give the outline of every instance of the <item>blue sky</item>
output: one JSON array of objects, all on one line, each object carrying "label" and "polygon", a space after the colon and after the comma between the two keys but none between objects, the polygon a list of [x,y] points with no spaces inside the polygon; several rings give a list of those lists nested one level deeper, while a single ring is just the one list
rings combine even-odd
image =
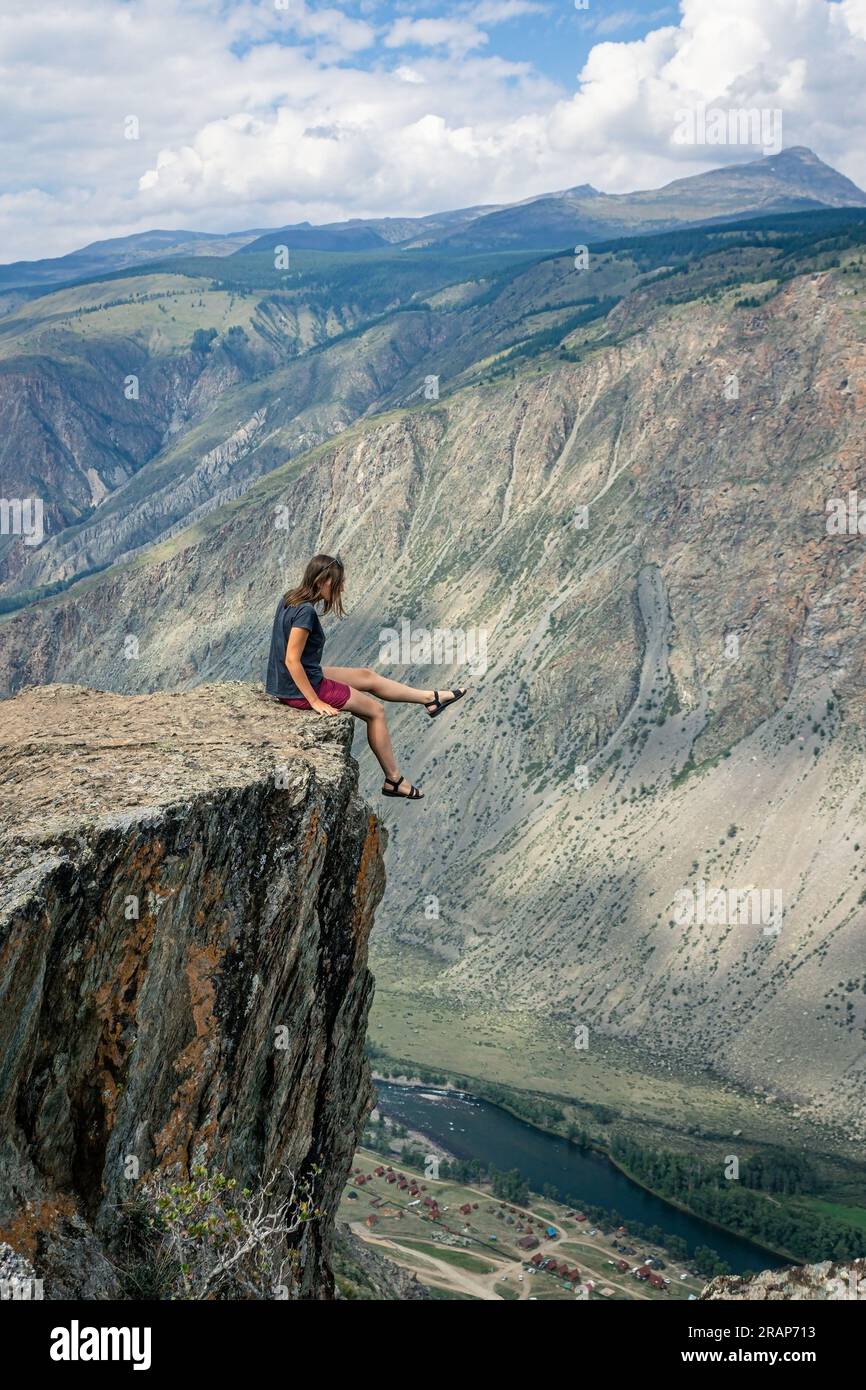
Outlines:
[{"label": "blue sky", "polygon": [[633,5],[623,5],[598,3],[587,9],[579,10],[568,4],[550,6],[546,14],[534,17],[524,16],[503,24],[491,34],[494,50],[510,61],[528,60],[565,88],[574,87],[581,69],[592,47],[602,41],[628,41],[642,37],[650,28],[675,21],[678,8],[676,4],[665,6],[639,0]]},{"label": "blue sky", "polygon": [[479,203],[504,202],[586,182],[620,193],[762,154],[759,148],[683,145],[675,136],[681,112],[703,104],[780,112],[783,145],[805,144],[863,186],[866,181],[866,0],[680,0],[675,4],[551,0],[280,0],[6,0],[0,35],[0,124],[8,134],[0,167],[0,256],[4,260],[59,255],[89,241],[159,227],[223,230],[370,215],[415,214]]},{"label": "blue sky", "polygon": [[[633,4],[591,0],[581,9],[570,0],[531,0],[527,3],[482,6],[473,3],[455,4],[440,0],[425,4],[357,3],[339,6],[348,16],[375,26],[383,38],[402,20],[433,19],[445,24],[463,21],[485,36],[477,51],[515,63],[529,63],[564,88],[573,88],[591,47],[602,41],[627,41],[642,37],[650,28],[677,21],[678,4],[663,5],[656,0],[634,0]],[[426,52],[428,45],[411,41],[411,34],[401,48],[388,50],[382,43],[358,55],[358,61],[370,67],[384,57],[395,66],[404,57]],[[321,12],[333,9],[330,3],[312,3],[310,8]],[[486,16],[496,17],[493,23]]]}]

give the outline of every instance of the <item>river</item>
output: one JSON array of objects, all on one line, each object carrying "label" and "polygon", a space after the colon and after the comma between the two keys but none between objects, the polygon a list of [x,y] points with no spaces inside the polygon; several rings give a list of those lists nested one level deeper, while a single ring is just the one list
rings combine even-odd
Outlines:
[{"label": "river", "polygon": [[561,1192],[563,1199],[617,1211],[626,1225],[630,1220],[661,1227],[665,1232],[683,1237],[691,1252],[699,1245],[712,1247],[736,1274],[777,1267],[783,1262],[746,1240],[727,1233],[666,1203],[625,1176],[603,1155],[581,1149],[567,1140],[542,1132],[496,1106],[466,1094],[433,1087],[414,1087],[378,1081],[379,1111],[405,1127],[421,1133],[458,1158],[477,1160],[502,1172],[517,1168],[533,1191],[540,1193],[547,1184]]}]

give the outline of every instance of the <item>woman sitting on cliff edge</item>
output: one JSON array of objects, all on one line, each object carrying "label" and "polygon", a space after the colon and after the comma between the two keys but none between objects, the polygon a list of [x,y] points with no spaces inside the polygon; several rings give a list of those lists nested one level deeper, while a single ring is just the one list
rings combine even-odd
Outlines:
[{"label": "woman sitting on cliff edge", "polygon": [[419,801],[424,794],[405,780],[397,767],[382,701],[422,704],[430,717],[435,717],[465,694],[464,690],[439,691],[414,688],[383,676],[368,668],[321,667],[325,636],[316,608],[321,603],[324,615],[332,612],[343,617],[344,566],[338,558],[319,554],[309,561],[300,584],[281,596],[274,619],[266,683],[267,692],[288,706],[330,716],[344,709],[366,722],[368,743],[384,772],[383,795]]}]

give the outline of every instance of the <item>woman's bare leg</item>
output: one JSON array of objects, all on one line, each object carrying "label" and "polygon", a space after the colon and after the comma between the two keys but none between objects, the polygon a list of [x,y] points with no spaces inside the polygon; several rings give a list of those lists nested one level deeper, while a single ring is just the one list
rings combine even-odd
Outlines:
[{"label": "woman's bare leg", "polygon": [[[416,703],[433,706],[435,696],[433,689],[415,688],[389,678],[369,668],[353,668],[323,667],[323,673],[327,678],[349,685],[354,691],[370,693],[381,700],[392,702]],[[440,699],[452,697],[453,691],[439,691]]]},{"label": "woman's bare leg", "polygon": [[[383,706],[369,694],[350,687],[350,696],[343,708],[366,722],[368,743],[383,770],[385,777],[388,781],[395,782],[400,778],[400,773],[394,752]],[[398,789],[401,794],[408,794],[411,785],[405,780]],[[338,679],[332,675],[330,679]]]}]

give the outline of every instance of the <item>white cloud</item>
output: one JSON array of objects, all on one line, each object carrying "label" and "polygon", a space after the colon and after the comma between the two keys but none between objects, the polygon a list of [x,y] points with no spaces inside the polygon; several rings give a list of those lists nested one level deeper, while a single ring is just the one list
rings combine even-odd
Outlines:
[{"label": "white cloud", "polygon": [[474,0],[474,3],[455,4],[453,16],[445,18],[400,18],[392,26],[385,38],[386,47],[400,47],[410,45],[433,48],[446,47],[455,55],[461,55],[488,44],[489,37],[485,30],[528,16],[549,15],[552,6],[533,0]]},{"label": "white cloud", "polygon": [[399,80],[410,83],[419,84],[424,84],[426,80],[423,75],[414,68],[405,65],[401,65],[394,70],[394,74]]},{"label": "white cloud", "polygon": [[[286,11],[252,0],[216,7],[193,0],[79,0],[73,8],[59,0],[14,0],[0,38],[0,118],[17,131],[4,160],[0,223],[4,259],[59,254],[87,241],[161,225],[216,230],[368,214],[407,213],[510,199],[585,182],[613,191],[644,187],[758,152],[732,148],[694,149],[674,143],[678,110],[695,103],[782,108],[784,144],[807,144],[862,185],[866,176],[866,0],[725,0],[683,0],[678,16],[634,42],[599,42],[593,47],[570,94],[524,63],[509,62],[496,54],[492,26],[534,13],[533,0],[486,0],[452,6],[446,18],[410,17],[377,26],[378,8],[368,7],[363,19],[293,0]],[[138,116],[140,139],[124,139],[124,119]]]},{"label": "white cloud", "polygon": [[669,20],[677,14],[674,6],[667,6],[649,14],[635,9],[611,10],[592,22],[593,33],[605,36],[618,33],[625,29],[642,26],[662,20]]},{"label": "white cloud", "polygon": [[385,37],[385,48],[402,48],[408,46],[431,48],[445,47],[455,54],[464,54],[475,48],[481,47],[488,42],[488,36],[472,23],[462,19],[425,18],[411,19],[403,17],[395,22]]},{"label": "white cloud", "polygon": [[468,13],[475,25],[490,24],[494,25],[525,16],[549,13],[551,8],[549,4],[538,3],[534,0],[478,0],[478,2],[469,6]]}]

